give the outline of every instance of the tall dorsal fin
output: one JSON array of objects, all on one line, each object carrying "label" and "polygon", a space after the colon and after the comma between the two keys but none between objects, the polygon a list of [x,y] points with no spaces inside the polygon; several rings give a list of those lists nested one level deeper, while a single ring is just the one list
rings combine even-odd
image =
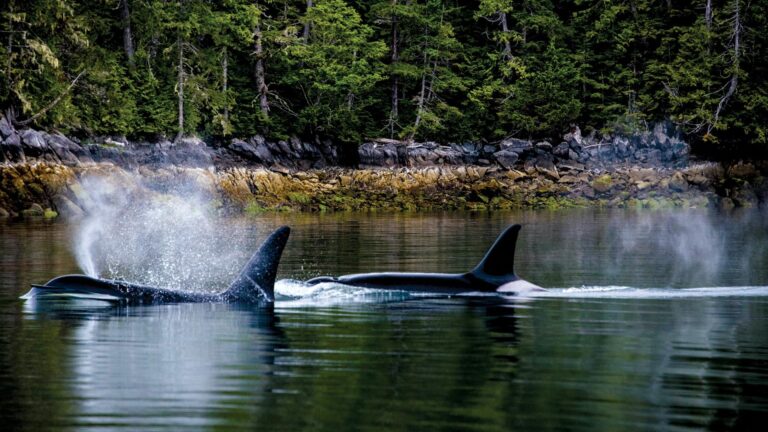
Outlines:
[{"label": "tall dorsal fin", "polygon": [[253,303],[274,302],[274,284],[280,259],[290,233],[290,227],[284,226],[274,231],[262,244],[259,249],[251,258],[231,284],[223,296],[228,302]]},{"label": "tall dorsal fin", "polygon": [[514,257],[516,244],[521,225],[516,224],[510,226],[503,231],[496,240],[476,267],[472,270],[472,274],[481,279],[486,280],[493,279],[497,281],[506,280],[515,280],[517,277],[514,272]]}]

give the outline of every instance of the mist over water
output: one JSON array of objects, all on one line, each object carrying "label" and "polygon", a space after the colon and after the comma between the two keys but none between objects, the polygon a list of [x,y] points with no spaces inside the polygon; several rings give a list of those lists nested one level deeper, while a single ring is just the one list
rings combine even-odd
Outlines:
[{"label": "mist over water", "polygon": [[634,224],[617,226],[618,240],[621,245],[619,258],[625,262],[630,261],[632,256],[648,251],[666,259],[670,266],[665,270],[669,276],[670,283],[685,280],[694,280],[703,284],[712,284],[722,270],[723,254],[727,252],[725,246],[725,228],[718,224],[712,213],[704,212],[685,212],[666,213],[662,215],[642,214]]},{"label": "mist over water", "polygon": [[[214,208],[216,199],[199,183],[181,176],[166,177],[162,182],[135,174],[121,178],[94,176],[82,181],[86,217],[76,225],[72,242],[78,264],[90,276],[124,279],[156,286],[189,290],[219,291],[227,285],[266,233],[258,225],[290,225],[295,229],[280,268],[285,277],[303,280],[316,276],[381,271],[463,272],[475,265],[497,234],[512,222],[524,225],[515,259],[515,268],[521,277],[546,288],[598,288],[602,287],[661,288],[742,287],[766,285],[768,246],[768,218],[765,212],[751,211],[723,213],[704,209],[663,211],[576,210],[567,212],[494,212],[475,214],[460,213],[404,215],[344,214],[270,214],[259,218],[260,223],[219,216]],[[278,283],[277,292],[287,297],[359,296],[361,292],[328,290],[297,293]]]},{"label": "mist over water", "polygon": [[210,197],[192,181],[176,180],[161,187],[138,175],[132,175],[127,178],[93,176],[82,180],[86,215],[77,228],[73,240],[76,259],[82,270],[89,276],[129,280],[154,286],[190,290],[219,290],[228,283],[255,247],[238,227],[217,216]]}]

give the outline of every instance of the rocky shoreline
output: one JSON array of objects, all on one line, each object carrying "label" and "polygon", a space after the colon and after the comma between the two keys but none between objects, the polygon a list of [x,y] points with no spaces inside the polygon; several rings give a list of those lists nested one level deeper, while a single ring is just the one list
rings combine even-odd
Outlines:
[{"label": "rocky shoreline", "polygon": [[192,190],[205,196],[213,210],[226,213],[252,213],[289,210],[318,211],[486,210],[539,208],[550,209],[582,207],[650,208],[687,207],[745,208],[768,207],[768,165],[764,161],[729,164],[690,161],[688,146],[670,126],[658,125],[652,130],[628,136],[583,137],[576,127],[557,144],[511,139],[494,144],[476,143],[441,145],[434,143],[405,143],[382,139],[361,144],[351,156],[349,150],[326,142],[307,143],[296,139],[268,143],[262,136],[244,140],[234,139],[222,146],[212,146],[192,137],[175,142],[131,143],[118,137],[79,142],[59,134],[26,129],[18,132],[2,117],[0,122],[0,218],[78,216],[86,212],[92,199],[82,183],[91,177],[105,180],[124,195],[172,194]]},{"label": "rocky shoreline", "polygon": [[69,167],[60,164],[36,163],[0,166],[0,217],[77,217],[86,212],[93,198],[83,184],[85,179],[97,178],[108,182],[123,195],[147,198],[169,194],[195,193],[204,195],[212,210],[222,213],[257,213],[265,211],[392,211],[445,210],[554,209],[586,207],[631,208],[715,207],[725,209],[736,207],[754,208],[768,204],[768,182],[761,173],[767,168],[749,164],[738,164],[725,169],[717,164],[700,164],[681,169],[618,168],[608,171],[583,171],[564,174],[556,179],[534,170],[522,171],[491,167],[448,167],[380,169],[349,169],[335,168],[290,172],[278,172],[262,168],[232,168],[220,170],[184,167],[126,169],[110,163],[95,163],[87,166]]}]

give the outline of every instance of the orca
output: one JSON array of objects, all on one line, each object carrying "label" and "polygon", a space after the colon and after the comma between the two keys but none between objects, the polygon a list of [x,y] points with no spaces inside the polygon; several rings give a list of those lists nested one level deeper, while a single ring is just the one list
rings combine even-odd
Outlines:
[{"label": "orca", "polygon": [[283,226],[272,233],[262,244],[258,250],[250,259],[225,292],[211,293],[189,292],[141,285],[119,280],[98,279],[84,275],[66,275],[54,278],[42,285],[33,284],[31,290],[21,298],[28,299],[39,297],[80,297],[118,302],[124,304],[150,304],[196,302],[255,304],[266,304],[274,302],[274,285],[280,259],[290,233],[290,227]]},{"label": "orca", "polygon": [[393,272],[352,274],[335,277],[325,276],[314,278],[305,282],[309,285],[315,285],[321,283],[333,283],[366,288],[447,294],[455,294],[479,292],[493,292],[510,295],[521,294],[533,291],[546,291],[542,288],[520,278],[514,273],[514,257],[516,244],[521,225],[517,224],[508,227],[501,233],[482,259],[473,270],[462,274],[428,273],[399,273]]}]

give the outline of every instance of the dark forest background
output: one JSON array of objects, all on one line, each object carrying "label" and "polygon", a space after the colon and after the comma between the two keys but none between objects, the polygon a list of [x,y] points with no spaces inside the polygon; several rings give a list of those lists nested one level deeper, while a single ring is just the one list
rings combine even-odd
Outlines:
[{"label": "dark forest background", "polygon": [[640,130],[657,121],[672,120],[696,142],[716,147],[765,148],[768,141],[768,0],[290,0],[0,0],[0,106],[17,124],[53,129],[80,136],[118,134],[140,139],[194,134],[207,138],[250,135],[320,137],[358,145],[368,136],[449,142],[510,137],[533,138],[557,137],[577,123],[584,133]]}]

